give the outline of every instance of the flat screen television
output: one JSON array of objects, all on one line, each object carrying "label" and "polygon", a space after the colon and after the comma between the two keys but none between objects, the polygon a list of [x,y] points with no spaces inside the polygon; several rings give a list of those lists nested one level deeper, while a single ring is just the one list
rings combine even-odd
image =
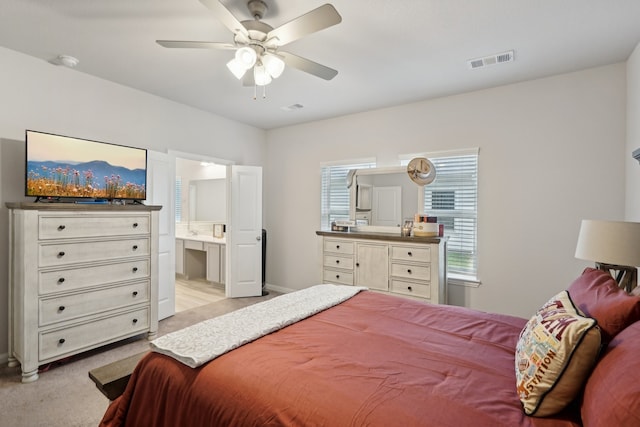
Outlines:
[{"label": "flat screen television", "polygon": [[26,164],[25,195],[36,197],[36,202],[42,198],[56,199],[128,200],[141,201],[146,199],[146,188],[147,150],[138,148],[65,136],[30,130],[26,130]]}]

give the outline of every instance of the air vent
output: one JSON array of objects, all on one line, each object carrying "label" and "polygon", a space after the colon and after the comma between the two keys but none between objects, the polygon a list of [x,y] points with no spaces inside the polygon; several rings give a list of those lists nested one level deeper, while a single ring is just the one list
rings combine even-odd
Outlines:
[{"label": "air vent", "polygon": [[514,50],[504,52],[484,57],[472,59],[467,61],[470,69],[474,69],[481,68],[486,66],[498,64],[502,63],[513,62],[514,58]]},{"label": "air vent", "polygon": [[281,107],[282,110],[287,111],[291,111],[298,110],[303,108],[303,105],[301,104],[298,103],[287,106]]}]

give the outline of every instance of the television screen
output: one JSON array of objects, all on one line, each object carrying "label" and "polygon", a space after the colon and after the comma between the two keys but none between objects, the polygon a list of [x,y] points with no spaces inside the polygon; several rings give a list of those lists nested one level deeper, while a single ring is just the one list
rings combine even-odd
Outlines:
[{"label": "television screen", "polygon": [[25,196],[60,198],[125,199],[146,200],[146,182],[147,150],[143,149],[28,130],[26,130],[26,175]]}]

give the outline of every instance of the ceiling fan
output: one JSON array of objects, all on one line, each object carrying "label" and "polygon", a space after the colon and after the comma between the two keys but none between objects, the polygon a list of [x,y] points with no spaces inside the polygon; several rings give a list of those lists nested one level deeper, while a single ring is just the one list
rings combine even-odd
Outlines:
[{"label": "ceiling fan", "polygon": [[[279,49],[283,46],[305,36],[340,23],[342,18],[331,4],[325,4],[276,28],[261,21],[269,6],[262,0],[249,0],[247,5],[253,20],[240,21],[218,0],[200,0],[200,2],[213,12],[216,16],[234,35],[233,43],[198,41],[155,40],[159,45],[169,48],[225,49],[236,50],[235,57],[226,64],[231,72],[247,86],[264,86],[281,75],[286,65],[330,81],[338,72],[333,69],[297,55]],[[253,67],[253,72],[246,72]]]}]

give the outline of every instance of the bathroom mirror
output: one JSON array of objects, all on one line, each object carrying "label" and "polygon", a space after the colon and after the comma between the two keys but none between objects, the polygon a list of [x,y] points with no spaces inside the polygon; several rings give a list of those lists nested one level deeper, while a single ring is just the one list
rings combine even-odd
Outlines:
[{"label": "bathroom mirror", "polygon": [[400,227],[405,219],[412,219],[416,213],[422,212],[422,208],[424,197],[423,187],[415,184],[407,174],[406,167],[393,167],[389,168],[356,169],[352,175],[350,190],[350,220],[356,220],[359,226],[386,227]]},{"label": "bathroom mirror", "polygon": [[189,183],[189,197],[188,201],[189,211],[189,221],[206,221],[224,223],[226,222],[226,179],[203,179],[201,180],[191,180]]}]

